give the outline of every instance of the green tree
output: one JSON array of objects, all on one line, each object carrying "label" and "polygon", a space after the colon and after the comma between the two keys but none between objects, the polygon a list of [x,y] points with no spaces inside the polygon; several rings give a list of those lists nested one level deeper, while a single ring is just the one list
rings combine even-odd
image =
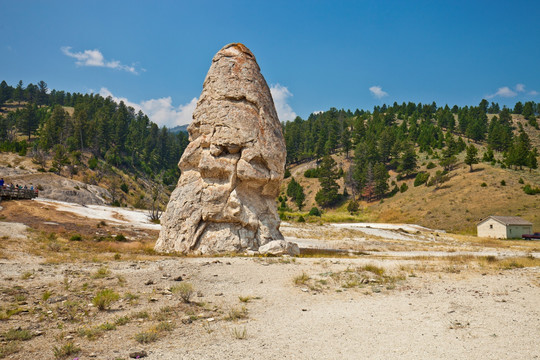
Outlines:
[{"label": "green tree", "polygon": [[289,183],[287,189],[287,195],[293,200],[300,210],[301,210],[304,204],[305,196],[303,189],[303,188],[293,177]]},{"label": "green tree", "polygon": [[24,89],[22,80],[20,80],[17,85],[17,86],[14,91],[13,96],[13,100],[18,101],[19,104],[19,106],[24,97]]},{"label": "green tree", "polygon": [[338,192],[340,186],[335,182],[339,177],[338,172],[336,168],[336,163],[334,159],[329,155],[325,155],[322,160],[319,170],[319,180],[321,188],[317,193],[315,197],[316,202],[322,207],[329,207],[335,204],[339,200],[340,196]]},{"label": "green tree", "polygon": [[522,114],[523,110],[523,104],[521,102],[517,102],[514,107],[513,113],[516,114]]},{"label": "green tree", "polygon": [[39,123],[37,113],[37,106],[31,103],[27,103],[24,109],[20,114],[18,127],[21,132],[28,136],[29,142],[32,134],[37,130]]},{"label": "green tree", "polygon": [[416,170],[417,166],[417,156],[416,152],[410,143],[405,149],[400,159],[398,168],[398,172],[405,173],[407,177]]},{"label": "green tree", "polygon": [[473,164],[477,164],[479,162],[478,153],[478,149],[472,144],[470,144],[467,148],[466,156],[465,159],[465,163],[470,166],[470,172],[474,171],[472,166]]},{"label": "green tree", "polygon": [[388,182],[389,176],[386,166],[382,163],[378,163],[373,167],[374,189],[374,193],[376,197],[380,199],[385,195],[389,188]]}]

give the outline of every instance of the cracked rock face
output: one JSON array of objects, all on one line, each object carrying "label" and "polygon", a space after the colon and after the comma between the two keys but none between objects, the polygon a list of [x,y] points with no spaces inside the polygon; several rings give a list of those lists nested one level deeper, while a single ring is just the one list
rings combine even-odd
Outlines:
[{"label": "cracked rock face", "polygon": [[280,182],[283,178],[286,150],[281,127],[268,86],[251,51],[241,44],[229,44],[220,50],[214,57],[188,131],[190,136],[190,142],[179,163],[182,174],[161,219],[162,229],[155,247],[156,251],[206,254],[252,250],[257,251],[260,246],[274,240],[282,240],[275,200],[278,195]]}]

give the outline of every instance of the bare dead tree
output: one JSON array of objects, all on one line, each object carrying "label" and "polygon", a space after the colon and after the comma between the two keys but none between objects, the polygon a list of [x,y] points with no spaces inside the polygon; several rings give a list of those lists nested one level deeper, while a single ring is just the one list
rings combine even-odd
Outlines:
[{"label": "bare dead tree", "polygon": [[157,181],[152,187],[152,195],[151,199],[152,199],[150,208],[148,211],[148,216],[151,222],[155,223],[159,223],[163,210],[161,209],[160,198],[163,188],[162,190],[161,182]]}]

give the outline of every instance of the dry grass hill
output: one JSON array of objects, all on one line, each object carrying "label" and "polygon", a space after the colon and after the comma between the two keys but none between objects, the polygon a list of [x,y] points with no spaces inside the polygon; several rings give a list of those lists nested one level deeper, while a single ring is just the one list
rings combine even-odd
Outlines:
[{"label": "dry grass hill", "polygon": [[[368,203],[362,200],[360,211],[353,216],[347,212],[345,203],[335,209],[327,209],[323,215],[322,221],[367,221],[401,223],[413,223],[432,228],[461,233],[476,234],[476,222],[490,215],[520,216],[533,223],[535,229],[540,229],[540,195],[526,195],[523,190],[523,185],[540,186],[540,170],[524,170],[505,169],[498,163],[493,166],[489,163],[480,163],[473,166],[474,171],[470,172],[469,166],[464,163],[465,151],[459,155],[456,168],[450,172],[448,181],[438,189],[422,185],[414,188],[414,178],[397,180],[397,173],[390,172],[390,190],[396,183],[399,188],[405,182],[409,189],[403,193],[399,192],[392,197]],[[304,212],[295,212],[287,213],[293,220],[301,214],[305,215],[312,206],[316,206],[315,195],[320,188],[318,179],[304,177],[305,170],[317,167],[314,161],[290,167],[291,175],[303,186],[306,197]],[[438,170],[443,170],[438,164],[438,160],[423,153],[419,153],[418,172],[428,172],[432,176]],[[528,126],[522,116],[513,115],[514,124],[521,123],[531,140],[532,145],[540,149],[540,131]],[[353,162],[340,153],[332,155],[339,167],[347,171]],[[486,150],[485,144],[475,144],[479,149],[480,159]],[[283,183],[282,194],[286,193],[290,178]],[[343,178],[338,181],[341,193],[344,189]],[[290,199],[287,205],[294,210],[298,209]],[[431,169],[427,169],[428,162],[433,162],[437,167]],[[502,161],[502,154],[496,153],[496,158]],[[311,216],[307,221],[320,221]]]}]

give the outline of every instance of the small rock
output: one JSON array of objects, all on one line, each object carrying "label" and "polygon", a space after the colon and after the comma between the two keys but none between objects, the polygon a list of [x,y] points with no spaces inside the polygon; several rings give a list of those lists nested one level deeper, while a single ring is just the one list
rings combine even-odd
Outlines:
[{"label": "small rock", "polygon": [[154,281],[150,279],[151,280],[147,280],[145,283],[145,285],[150,285],[154,284]]},{"label": "small rock", "polygon": [[156,302],[159,300],[156,298],[150,298],[150,302]]},{"label": "small rock", "polygon": [[215,318],[212,317],[207,319],[208,322],[212,322],[215,321]]},{"label": "small rock", "polygon": [[141,351],[134,351],[129,353],[129,357],[132,358],[136,359],[137,358],[142,358],[147,356],[147,352],[143,350],[139,350]]},{"label": "small rock", "polygon": [[305,288],[300,289],[304,292],[308,292],[309,290],[306,288]]},{"label": "small rock", "polygon": [[178,276],[173,279],[175,281],[183,281],[183,280],[182,276]]},{"label": "small rock", "polygon": [[73,339],[73,336],[69,335],[65,337],[66,340],[70,340]]},{"label": "small rock", "polygon": [[89,354],[89,357],[93,357],[91,358],[97,357],[97,354],[93,353]]},{"label": "small rock", "polygon": [[223,296],[223,293],[216,293],[215,296]]}]

